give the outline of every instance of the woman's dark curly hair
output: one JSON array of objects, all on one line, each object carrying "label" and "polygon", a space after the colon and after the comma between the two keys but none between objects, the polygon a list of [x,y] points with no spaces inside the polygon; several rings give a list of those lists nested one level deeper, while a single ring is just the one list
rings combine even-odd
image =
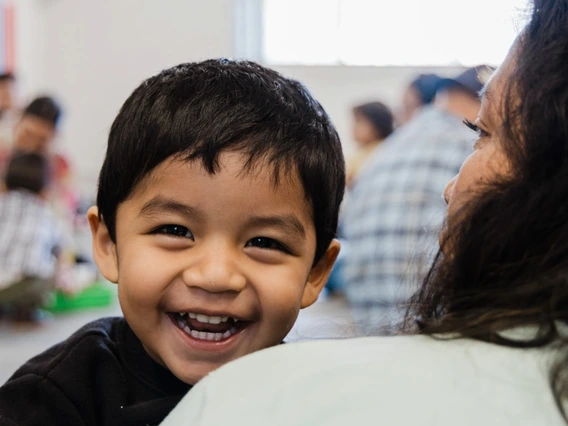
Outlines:
[{"label": "woman's dark curly hair", "polygon": [[[421,334],[456,333],[460,336],[512,347],[525,348],[546,347],[558,353],[550,373],[551,385],[558,404],[564,415],[563,404],[568,401],[568,337],[559,330],[568,323],[568,0],[533,0],[530,22],[519,37],[515,49],[516,57],[501,99],[491,99],[499,102],[503,124],[500,130],[500,142],[510,161],[512,172],[487,186],[462,211],[462,219],[448,224],[447,233],[451,238],[441,244],[450,244],[449,257],[439,253],[421,288],[411,301],[405,324],[407,328],[417,327]],[[507,328],[533,326],[539,331],[531,338],[523,341],[506,339],[500,332]]]}]

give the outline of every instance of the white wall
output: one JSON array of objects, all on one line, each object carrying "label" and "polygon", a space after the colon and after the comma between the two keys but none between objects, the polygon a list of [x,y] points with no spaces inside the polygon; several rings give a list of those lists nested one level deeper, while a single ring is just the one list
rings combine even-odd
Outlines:
[{"label": "white wall", "polygon": [[[119,108],[131,91],[144,79],[164,68],[182,62],[220,56],[232,57],[234,50],[234,0],[14,0],[17,4],[18,34],[17,63],[26,91],[30,94],[40,91],[52,93],[60,99],[65,109],[61,141],[62,148],[70,155],[76,166],[79,186],[84,195],[91,196],[95,193],[97,176],[103,159],[108,131]],[[378,99],[395,106],[406,83],[418,73],[433,70],[405,68],[340,67],[276,67],[284,74],[303,81],[327,110],[338,129],[344,143],[346,154],[350,153],[350,108],[356,103]],[[451,73],[455,70],[441,69],[442,73]]]},{"label": "white wall", "polygon": [[144,79],[162,69],[178,63],[216,56],[230,56],[232,52],[232,0],[204,1],[200,0],[34,0],[43,19],[43,28],[37,35],[44,45],[41,89],[56,95],[65,107],[61,143],[76,164],[80,187],[83,193],[94,194],[97,176],[103,159],[109,127],[121,105],[132,90]]},{"label": "white wall", "polygon": [[45,21],[37,0],[12,0],[11,2],[15,10],[14,21],[15,27],[14,33],[15,43],[15,70],[17,71],[19,92],[25,95],[36,92],[44,86],[44,65],[45,61],[44,54],[44,38],[39,35],[45,34]]}]

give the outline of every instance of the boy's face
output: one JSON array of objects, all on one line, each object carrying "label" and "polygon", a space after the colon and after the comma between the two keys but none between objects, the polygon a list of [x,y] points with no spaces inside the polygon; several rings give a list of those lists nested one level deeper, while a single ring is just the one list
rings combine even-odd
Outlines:
[{"label": "boy's face", "polygon": [[151,357],[185,382],[193,384],[221,365],[244,355],[279,343],[289,332],[300,310],[314,302],[325,283],[339,250],[339,243],[334,240],[320,262],[312,268],[317,243],[311,211],[298,178],[283,176],[275,187],[271,176],[272,168],[261,165],[250,173],[243,172],[243,161],[239,153],[225,153],[220,156],[220,171],[210,176],[199,162],[165,161],[119,206],[116,219],[116,245],[112,242],[104,225],[98,221],[96,208],[90,209],[89,218],[93,230],[95,259],[106,278],[119,283],[119,299],[125,317]]}]

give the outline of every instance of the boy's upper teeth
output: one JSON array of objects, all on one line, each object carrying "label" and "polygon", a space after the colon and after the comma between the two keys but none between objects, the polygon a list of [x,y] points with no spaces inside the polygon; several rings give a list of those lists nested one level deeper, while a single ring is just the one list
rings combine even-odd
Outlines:
[{"label": "boy's upper teeth", "polygon": [[187,313],[180,313],[180,316],[184,317],[182,316],[188,315],[189,318],[194,319],[195,319],[200,322],[204,323],[215,324],[219,324],[223,322],[227,322],[229,318],[228,316],[210,316],[202,314],[197,314],[189,312],[185,312]]}]

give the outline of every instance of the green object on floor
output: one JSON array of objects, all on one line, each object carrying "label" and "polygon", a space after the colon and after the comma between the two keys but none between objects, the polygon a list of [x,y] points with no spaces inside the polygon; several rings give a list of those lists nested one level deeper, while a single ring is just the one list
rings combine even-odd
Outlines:
[{"label": "green object on floor", "polygon": [[112,304],[116,297],[116,287],[104,281],[99,281],[88,287],[81,292],[75,295],[67,295],[57,291],[53,301],[46,309],[47,310],[53,313],[66,312],[70,311],[101,307],[105,307]]}]

